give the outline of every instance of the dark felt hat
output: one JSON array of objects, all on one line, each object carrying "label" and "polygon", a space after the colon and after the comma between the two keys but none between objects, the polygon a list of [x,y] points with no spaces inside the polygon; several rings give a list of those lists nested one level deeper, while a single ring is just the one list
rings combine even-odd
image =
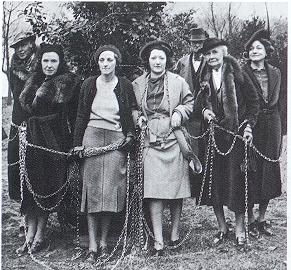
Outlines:
[{"label": "dark felt hat", "polygon": [[197,41],[203,41],[207,39],[208,38],[208,34],[202,29],[204,28],[191,28],[190,31],[190,41],[194,42]]},{"label": "dark felt hat", "polygon": [[54,52],[58,54],[61,61],[64,59],[64,54],[63,49],[60,45],[54,44],[41,43],[40,46],[40,53],[41,57],[44,53],[50,52]]},{"label": "dark felt hat", "polygon": [[122,56],[120,50],[115,46],[111,44],[107,44],[109,45],[103,45],[98,48],[94,54],[94,60],[98,65],[98,60],[101,53],[105,51],[111,51],[116,55],[116,59],[120,65],[121,61],[122,63]]},{"label": "dark felt hat", "polygon": [[222,46],[222,45],[226,46],[229,44],[225,41],[217,38],[209,38],[205,40],[202,47],[198,52],[203,53],[201,54],[205,54],[208,51],[218,46]]},{"label": "dark felt hat", "polygon": [[168,58],[173,56],[173,52],[169,44],[164,41],[160,40],[149,41],[146,45],[144,45],[140,51],[139,55],[141,59],[145,62],[148,60],[150,53],[153,49],[163,50]]},{"label": "dark felt hat", "polygon": [[250,51],[249,50],[254,41],[258,40],[259,41],[264,45],[267,52],[268,53],[273,52],[274,50],[273,46],[271,45],[270,38],[270,32],[264,29],[259,29],[261,30],[256,31],[246,43],[245,46],[244,45],[246,51]]},{"label": "dark felt hat", "polygon": [[11,45],[10,46],[11,48],[15,48],[16,47],[22,42],[28,40],[30,40],[34,42],[36,38],[36,36],[31,32],[26,32],[22,31],[20,32],[15,36]]}]

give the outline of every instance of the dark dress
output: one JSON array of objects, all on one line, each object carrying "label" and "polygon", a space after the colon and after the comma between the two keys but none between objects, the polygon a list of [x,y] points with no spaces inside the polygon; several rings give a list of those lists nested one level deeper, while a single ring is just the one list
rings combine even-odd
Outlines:
[{"label": "dark dress", "polygon": [[[272,159],[278,159],[281,151],[282,137],[282,131],[279,101],[281,86],[281,75],[279,69],[267,63],[265,65],[265,73],[267,76],[267,86],[265,90],[267,93],[267,99],[263,94],[263,90],[259,80],[250,66],[250,64],[246,64],[243,69],[248,74],[256,88],[259,98],[260,108],[257,122],[253,130],[253,143],[262,154]],[[252,173],[254,186],[253,195],[253,199],[254,203],[258,203],[272,199],[281,195],[281,181],[280,166],[279,162],[270,162],[257,155],[256,156],[256,171],[253,175]]]},{"label": "dark dress", "polygon": [[[34,73],[27,82],[20,98],[23,107],[32,107],[31,115],[28,119],[27,124],[27,139],[30,143],[61,152],[68,152],[72,146],[73,138],[73,133],[76,115],[78,98],[81,80],[72,73],[67,73],[48,79],[44,79],[41,75]],[[21,206],[21,213],[35,212],[39,213],[56,211],[63,201],[66,193],[67,189],[63,186],[67,179],[67,175],[68,161],[66,156],[41,150],[33,147],[27,147],[26,160],[26,166],[28,178],[23,186],[23,198]],[[54,195],[46,198],[41,198],[34,195],[34,193],[44,196],[53,193],[60,189],[62,190]]]},{"label": "dark dress", "polygon": [[[207,65],[202,77],[203,81],[208,83],[208,88],[196,98],[196,104],[197,113],[202,116],[202,108],[210,109],[215,113],[219,125],[226,129],[237,133],[239,124],[246,120],[252,127],[255,124],[258,111],[258,96],[248,76],[243,72],[234,58],[229,56],[224,58],[224,64],[222,74],[222,83],[220,89],[215,89],[211,72]],[[214,151],[212,178],[210,178],[210,160],[208,166],[204,189],[203,188],[201,204],[216,206],[226,205],[230,210],[237,212],[243,212],[245,209],[245,184],[244,175],[241,170],[241,165],[244,160],[244,143],[238,139],[229,155],[224,156],[220,154],[215,150]],[[216,128],[215,131],[215,141],[220,151],[225,152],[230,148],[233,137]],[[207,144],[207,138],[199,142],[199,159],[205,163]],[[198,188],[195,184],[196,191],[192,192],[199,196],[202,180],[202,174],[198,181]],[[203,131],[207,128],[208,124],[202,120]],[[245,124],[241,130],[244,130]]]}]

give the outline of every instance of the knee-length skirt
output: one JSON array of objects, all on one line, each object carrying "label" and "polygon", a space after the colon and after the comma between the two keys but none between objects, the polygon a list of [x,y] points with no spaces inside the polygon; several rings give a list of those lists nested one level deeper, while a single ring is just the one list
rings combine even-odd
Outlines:
[{"label": "knee-length skirt", "polygon": [[183,156],[176,139],[168,141],[165,145],[155,146],[149,146],[145,148],[144,153],[144,198],[167,199],[178,199],[191,197],[189,175],[189,165],[187,161]]},{"label": "knee-length skirt", "polygon": [[[101,155],[85,158],[81,166],[81,175],[83,183],[82,196],[81,211],[89,213],[104,212],[119,212],[123,210],[125,204],[126,190],[126,155],[123,151],[115,150]],[[88,126],[85,131],[83,139],[83,144],[86,148],[93,147],[99,147],[106,146],[112,143],[115,143],[119,140],[125,138],[122,132],[114,131]]]}]

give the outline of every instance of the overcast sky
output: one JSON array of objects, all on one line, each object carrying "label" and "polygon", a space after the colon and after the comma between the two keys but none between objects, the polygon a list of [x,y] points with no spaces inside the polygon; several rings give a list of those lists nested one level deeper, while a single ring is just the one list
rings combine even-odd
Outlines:
[{"label": "overcast sky", "polygon": [[[236,14],[239,18],[244,19],[250,18],[254,14],[260,17],[266,17],[265,2],[261,1],[251,2],[253,1],[231,1],[236,9]],[[204,10],[206,10],[210,2],[201,2],[191,0],[193,1],[169,1],[164,11],[169,11],[175,13],[183,12],[191,9],[192,8],[198,11],[197,15],[203,15]],[[288,1],[272,2],[267,2],[269,13],[270,18],[279,18],[280,16],[287,17],[288,11]],[[48,12],[52,12],[58,14],[59,12],[59,5],[60,1],[58,2],[44,1],[44,5],[48,10]],[[228,2],[214,1],[215,5],[218,9],[224,7]],[[60,2],[66,2],[65,0]]]},{"label": "overcast sky", "polygon": [[[233,4],[234,9],[235,7],[235,12],[238,17],[242,19],[248,19],[254,14],[260,17],[265,17],[266,15],[265,2],[249,2],[245,1],[241,2],[237,1],[231,1]],[[173,12],[181,12],[186,11],[192,8],[198,11],[198,15],[204,11],[208,7],[210,2],[179,1],[172,2],[167,5],[167,9],[173,10]],[[268,9],[270,18],[279,18],[280,16],[287,17],[288,11],[288,2],[267,2]],[[226,2],[215,2],[215,7],[220,8],[225,7],[226,3],[230,3],[225,1]]]}]

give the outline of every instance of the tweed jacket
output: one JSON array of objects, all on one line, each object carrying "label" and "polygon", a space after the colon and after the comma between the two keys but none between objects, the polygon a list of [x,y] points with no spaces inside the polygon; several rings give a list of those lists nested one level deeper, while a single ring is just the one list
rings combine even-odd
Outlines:
[{"label": "tweed jacket", "polygon": [[[169,92],[170,110],[170,118],[174,111],[178,111],[182,117],[182,123],[186,122],[189,118],[189,117],[193,110],[194,99],[192,94],[189,88],[189,86],[184,79],[180,76],[171,72],[167,71],[165,74],[164,86],[166,90],[167,87]],[[132,83],[134,92],[138,106],[137,110],[133,110],[133,119],[136,124],[140,111],[143,115],[147,115],[142,105],[142,99],[147,98],[144,96],[146,88],[148,74],[146,73],[139,77]]]},{"label": "tweed jacket", "polygon": [[[97,91],[96,86],[96,80],[98,76],[92,76],[85,80],[81,88],[77,116],[75,129],[74,134],[74,146],[81,146],[84,134],[90,119],[91,107]],[[136,104],[133,91],[131,82],[127,79],[123,77],[118,77],[118,83],[114,91],[116,95],[119,106],[120,124],[121,122],[122,131],[125,136],[130,135],[134,136],[135,130],[134,125],[132,119],[132,109],[136,109]]]},{"label": "tweed jacket", "polygon": [[[222,96],[222,108],[219,109],[216,92],[212,82],[212,75],[211,70],[208,65],[205,65],[204,69],[201,74],[201,80],[205,87],[200,90],[199,96],[196,100],[197,103],[195,109],[198,109],[200,115],[202,115],[202,109],[205,108],[212,110],[215,114],[219,116],[219,124],[228,129],[236,132],[240,123],[246,120],[252,127],[255,125],[259,109],[259,100],[258,95],[248,75],[244,72],[243,72],[235,58],[229,56],[225,56],[223,62],[221,90]],[[200,108],[199,103],[204,105]],[[202,96],[202,103],[200,99]]]}]

